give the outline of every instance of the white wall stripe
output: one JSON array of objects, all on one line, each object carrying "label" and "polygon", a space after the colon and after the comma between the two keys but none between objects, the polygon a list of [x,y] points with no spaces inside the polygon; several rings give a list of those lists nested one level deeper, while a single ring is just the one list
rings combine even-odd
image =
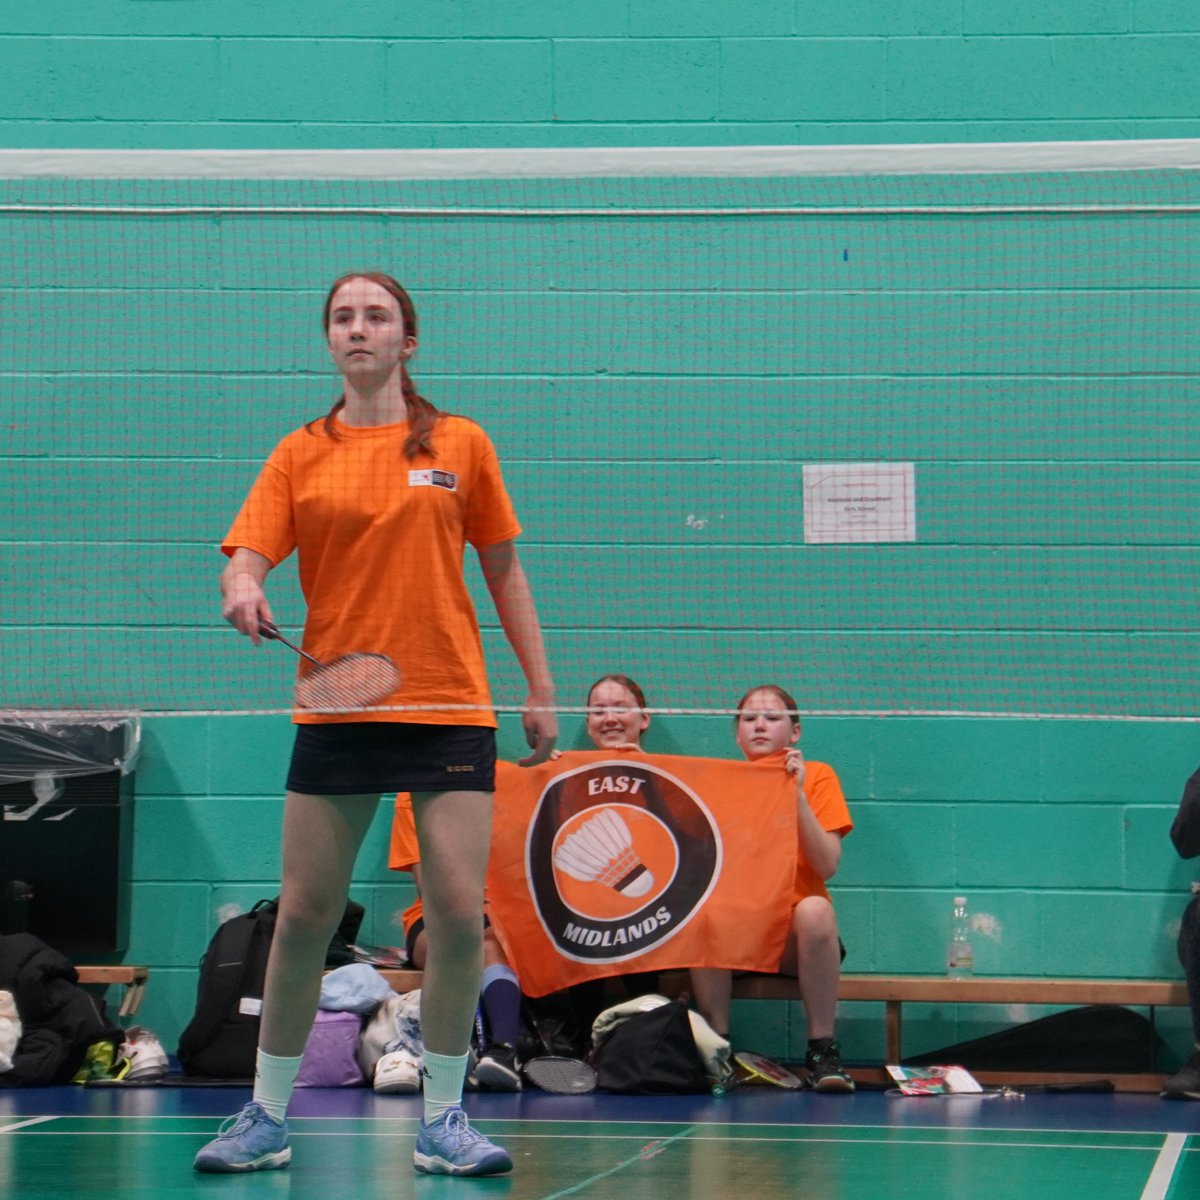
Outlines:
[{"label": "white wall stripe", "polygon": [[810,175],[993,173],[1071,170],[1193,169],[1200,165],[1200,139],[1135,139],[1114,141],[1029,142],[881,145],[479,149],[329,150],[140,150],[0,149],[0,178],[138,178],[374,180],[712,176],[756,177]]}]

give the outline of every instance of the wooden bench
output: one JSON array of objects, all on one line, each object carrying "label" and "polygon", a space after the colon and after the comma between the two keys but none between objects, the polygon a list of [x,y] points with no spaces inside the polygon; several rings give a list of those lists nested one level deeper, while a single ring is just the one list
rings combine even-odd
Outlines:
[{"label": "wooden bench", "polygon": [[140,965],[84,966],[74,965],[81,985],[107,986],[116,984],[123,985],[124,989],[117,1016],[126,1017],[135,1015],[143,999],[149,971],[148,966]]},{"label": "wooden bench", "polygon": [[[953,979],[943,976],[843,974],[839,986],[839,1001],[882,1002],[885,1006],[885,1063],[902,1062],[902,1016],[905,1003],[1081,1006],[1103,1004],[1148,1008],[1152,1027],[1157,1007],[1185,1007],[1189,1004],[1185,983],[1177,980],[1137,980],[1001,977],[976,977]],[[1161,1073],[1122,1074],[1118,1073],[1014,1072],[974,1072],[981,1083],[1068,1083],[1101,1077],[1110,1078],[1118,1091],[1159,1091],[1163,1077]],[[798,997],[796,980],[773,975],[745,975],[734,978],[734,999],[795,1001]],[[658,987],[665,995],[677,995],[690,989],[686,971],[662,972]],[[406,991],[421,986],[421,972],[381,970],[395,991]],[[853,1070],[856,1079],[866,1082],[885,1082],[888,1077],[882,1067]]]}]

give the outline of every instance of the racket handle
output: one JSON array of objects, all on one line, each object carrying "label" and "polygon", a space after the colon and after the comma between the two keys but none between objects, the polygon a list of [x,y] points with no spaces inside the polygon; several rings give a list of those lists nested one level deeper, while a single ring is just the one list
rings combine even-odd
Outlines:
[{"label": "racket handle", "polygon": [[317,658],[306,652],[283,636],[277,626],[272,623],[259,619],[259,635],[267,639],[280,642],[305,659],[317,666],[323,665]]}]

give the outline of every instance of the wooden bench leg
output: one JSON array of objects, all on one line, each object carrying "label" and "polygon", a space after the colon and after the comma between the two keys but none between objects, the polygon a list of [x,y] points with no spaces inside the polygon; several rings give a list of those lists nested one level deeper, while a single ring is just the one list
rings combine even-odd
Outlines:
[{"label": "wooden bench leg", "polygon": [[124,1017],[135,1015],[139,1008],[143,998],[145,987],[145,982],[134,982],[126,985],[117,1016]]},{"label": "wooden bench leg", "polygon": [[901,1039],[901,1000],[887,1000],[885,1019],[886,1063],[899,1064],[902,1058]]}]

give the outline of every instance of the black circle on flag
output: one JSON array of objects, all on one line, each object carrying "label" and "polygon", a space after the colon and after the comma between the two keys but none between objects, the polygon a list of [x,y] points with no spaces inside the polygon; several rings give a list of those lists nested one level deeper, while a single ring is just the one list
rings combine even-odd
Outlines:
[{"label": "black circle on flag", "polygon": [[667,942],[689,923],[719,878],[722,849],[717,825],[704,802],[688,785],[656,764],[628,759],[595,761],[555,776],[544,789],[532,814],[526,844],[526,874],[539,921],[560,954],[575,961],[599,963],[626,961]]}]

